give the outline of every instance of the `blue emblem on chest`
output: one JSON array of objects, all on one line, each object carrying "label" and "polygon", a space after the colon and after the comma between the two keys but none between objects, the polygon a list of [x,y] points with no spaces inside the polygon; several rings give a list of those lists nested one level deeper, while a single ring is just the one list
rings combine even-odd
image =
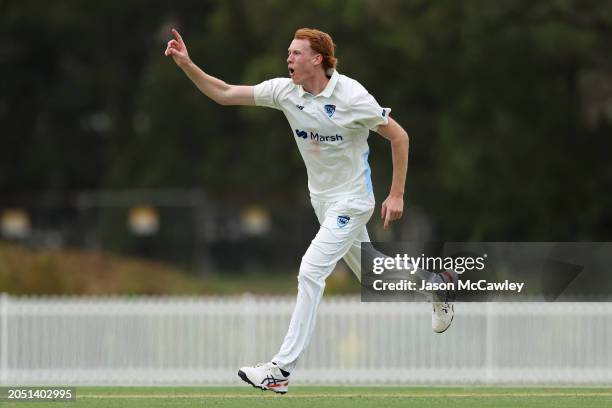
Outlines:
[{"label": "blue emblem on chest", "polygon": [[324,108],[327,115],[331,118],[335,112],[336,106],[331,104],[327,104],[329,105],[325,105]]},{"label": "blue emblem on chest", "polygon": [[337,224],[339,228],[341,228],[345,227],[348,223],[350,219],[350,217],[345,215],[341,215],[337,217]]}]

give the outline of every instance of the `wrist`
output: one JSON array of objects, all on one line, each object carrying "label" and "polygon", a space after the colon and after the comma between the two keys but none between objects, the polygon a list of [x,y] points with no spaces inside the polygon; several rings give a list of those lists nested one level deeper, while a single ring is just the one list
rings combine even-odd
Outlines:
[{"label": "wrist", "polygon": [[181,69],[186,70],[188,69],[195,64],[191,61],[189,57],[187,57],[183,60],[179,60],[178,59],[177,64]]},{"label": "wrist", "polygon": [[403,198],[404,194],[404,191],[392,191],[389,193],[389,197],[396,198]]}]

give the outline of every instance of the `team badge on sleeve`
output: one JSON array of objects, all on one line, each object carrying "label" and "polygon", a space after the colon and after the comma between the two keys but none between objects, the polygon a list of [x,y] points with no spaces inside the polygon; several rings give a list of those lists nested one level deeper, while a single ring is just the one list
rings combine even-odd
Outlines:
[{"label": "team badge on sleeve", "polygon": [[331,104],[328,104],[324,106],[325,111],[327,115],[331,118],[335,112],[336,106]]},{"label": "team badge on sleeve", "polygon": [[345,215],[341,215],[337,217],[337,223],[338,227],[342,228],[346,226],[348,223],[350,219],[350,217]]}]

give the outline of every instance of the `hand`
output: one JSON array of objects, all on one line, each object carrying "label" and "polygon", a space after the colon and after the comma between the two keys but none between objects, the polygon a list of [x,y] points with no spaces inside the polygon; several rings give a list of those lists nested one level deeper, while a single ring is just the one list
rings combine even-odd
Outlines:
[{"label": "hand", "polygon": [[171,40],[167,43],[167,47],[165,51],[165,56],[171,56],[176,64],[180,66],[184,65],[190,62],[190,59],[188,53],[187,48],[181,36],[176,29],[172,28],[172,32],[175,38]]},{"label": "hand", "polygon": [[382,204],[381,211],[381,217],[384,221],[384,229],[387,231],[391,222],[398,219],[402,217],[403,211],[403,199],[402,195],[398,196],[389,195],[386,199]]}]

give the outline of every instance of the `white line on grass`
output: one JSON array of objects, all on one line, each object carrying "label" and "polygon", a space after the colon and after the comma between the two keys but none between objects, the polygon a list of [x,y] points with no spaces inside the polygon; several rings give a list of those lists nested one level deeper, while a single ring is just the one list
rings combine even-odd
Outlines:
[{"label": "white line on grass", "polygon": [[595,392],[589,393],[579,392],[575,393],[565,392],[560,392],[548,393],[544,392],[498,393],[439,393],[417,394],[392,393],[352,394],[295,394],[277,395],[270,392],[263,394],[253,393],[252,395],[244,394],[110,394],[106,395],[102,394],[84,394],[78,395],[79,399],[83,398],[100,399],[162,399],[177,398],[194,399],[198,398],[207,399],[238,399],[261,398],[294,398],[298,399],[313,398],[426,398],[478,398],[511,397],[527,398],[536,397],[612,397],[612,392]]}]

